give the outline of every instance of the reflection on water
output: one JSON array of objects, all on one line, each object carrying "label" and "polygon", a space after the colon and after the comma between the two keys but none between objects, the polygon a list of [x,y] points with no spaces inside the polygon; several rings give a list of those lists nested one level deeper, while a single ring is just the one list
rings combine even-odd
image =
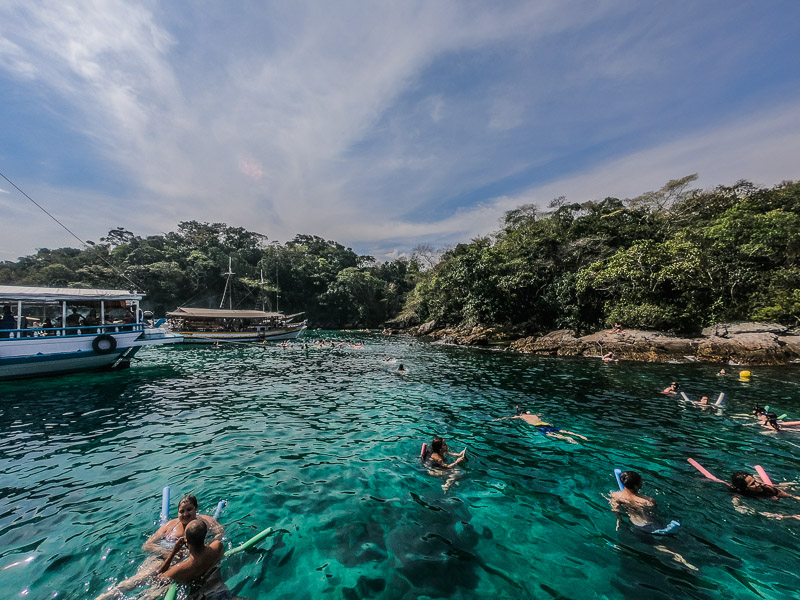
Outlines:
[{"label": "reflection on water", "polygon": [[[714,366],[617,364],[519,356],[361,334],[365,348],[283,349],[273,346],[178,347],[145,349],[132,370],[0,384],[0,591],[3,597],[52,598],[92,597],[133,572],[142,559],[141,544],[153,530],[160,507],[160,488],[170,484],[174,497],[195,492],[207,513],[224,497],[230,502],[222,518],[229,547],[242,542],[269,525],[277,531],[260,546],[227,559],[222,568],[232,590],[243,598],[624,598],[784,598],[796,596],[799,522],[736,513],[726,488],[703,478],[685,460],[693,456],[720,478],[761,463],[776,481],[795,481],[800,433],[768,434],[744,417],[753,403],[768,404],[800,420],[798,368],[757,369],[749,383],[717,375]],[[638,469],[645,481],[643,492],[656,498],[663,518],[682,521],[676,535],[654,540],[622,523],[618,531],[604,495],[615,486],[613,467]],[[469,448],[463,476],[449,492],[418,463],[420,444],[438,432],[456,449]],[[589,437],[578,446],[541,435],[520,420],[494,420],[512,414],[516,403],[542,415],[549,422]],[[675,379],[693,396],[727,393],[725,410],[702,409],[656,392]],[[800,514],[800,501],[752,500],[749,505],[769,512]],[[692,571],[655,547],[660,543],[700,569]],[[410,372],[401,376],[387,357],[396,357]]]}]

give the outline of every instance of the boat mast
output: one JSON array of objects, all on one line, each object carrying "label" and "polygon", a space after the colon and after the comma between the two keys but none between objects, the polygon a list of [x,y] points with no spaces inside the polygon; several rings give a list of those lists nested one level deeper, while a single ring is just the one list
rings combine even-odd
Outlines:
[{"label": "boat mast", "polygon": [[229,309],[232,310],[232,293],[231,278],[234,273],[232,271],[231,261],[231,257],[229,257],[229,268],[227,274],[226,272],[227,278],[226,283],[222,298],[220,304],[219,308],[222,309],[224,304],[225,297],[228,292],[230,286],[229,305]]},{"label": "boat mast", "polygon": [[263,269],[261,269],[260,272],[260,284],[261,288],[262,308],[262,312],[265,312],[265,292],[264,288],[265,282],[263,278]]}]

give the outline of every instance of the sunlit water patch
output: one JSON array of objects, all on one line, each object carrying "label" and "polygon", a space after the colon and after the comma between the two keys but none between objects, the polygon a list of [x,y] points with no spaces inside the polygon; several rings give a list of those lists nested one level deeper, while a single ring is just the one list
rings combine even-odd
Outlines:
[{"label": "sunlit water patch", "polygon": [[[704,478],[685,461],[692,456],[721,478],[761,463],[776,481],[796,481],[800,433],[768,434],[743,415],[758,401],[800,420],[799,368],[755,369],[750,381],[718,376],[711,365],[660,365],[538,358],[360,334],[364,347],[199,346],[145,349],[130,371],[0,384],[0,595],[5,598],[91,598],[133,573],[144,557],[140,546],[155,528],[162,486],[171,485],[174,497],[195,492],[205,513],[225,498],[226,546],[236,546],[269,525],[276,531],[258,547],[225,560],[222,570],[232,591],[244,598],[601,598],[796,598],[799,522],[737,513],[725,487]],[[637,469],[645,479],[644,493],[657,497],[662,517],[683,523],[675,535],[657,539],[639,534],[624,521],[618,530],[605,495],[614,488],[613,467]],[[469,459],[458,482],[448,491],[418,463],[421,443],[439,433],[457,450],[467,446]],[[590,438],[576,445],[544,436],[519,420],[495,420],[513,414],[516,403],[542,415],[547,421]],[[705,410],[657,392],[674,379],[692,396],[727,394],[726,408]],[[747,500],[754,509],[800,515],[800,501]],[[695,570],[657,549],[660,545],[679,555]],[[409,370],[404,376],[395,372],[400,362]],[[345,335],[324,333],[340,342]]]}]

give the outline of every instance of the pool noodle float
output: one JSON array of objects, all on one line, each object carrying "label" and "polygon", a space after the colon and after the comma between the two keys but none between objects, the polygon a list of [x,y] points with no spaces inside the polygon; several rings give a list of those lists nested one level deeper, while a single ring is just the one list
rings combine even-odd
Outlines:
[{"label": "pool noodle float", "polygon": [[786,426],[795,426],[800,425],[800,421],[787,421],[782,423],[781,424],[781,425]]},{"label": "pool noodle float", "polygon": [[687,402],[691,402],[690,398],[688,396],[685,392],[680,392],[680,396]]},{"label": "pool noodle float", "polygon": [[720,406],[724,404],[725,397],[725,393],[723,392],[724,393],[720,393],[718,398],[716,402],[715,403],[716,406]]},{"label": "pool noodle float", "polygon": [[730,484],[718,478],[712,474],[701,465],[693,458],[688,458],[688,462],[704,475],[707,478],[713,481],[719,482],[724,484],[730,486]]},{"label": "pool noodle float", "polygon": [[427,443],[423,443],[421,447],[420,458],[423,459],[425,458],[427,450]]},{"label": "pool noodle float", "polygon": [[622,471],[618,468],[615,468],[613,471],[617,481],[620,491],[624,491],[624,486],[621,480],[620,476]]},{"label": "pool noodle float", "polygon": [[774,485],[768,475],[765,471],[761,465],[756,465],[755,470],[761,479],[762,482],[773,487]]},{"label": "pool noodle float", "polygon": [[170,486],[165,486],[162,491],[162,504],[160,516],[160,524],[162,525],[166,524],[169,519],[170,490]]},{"label": "pool noodle float", "polygon": [[[664,527],[660,529],[651,531],[649,533],[657,535],[662,535],[670,533],[679,527],[680,523],[676,520],[672,520],[671,522]],[[620,477],[622,470],[616,467],[613,471],[616,479],[621,492],[625,489]]]},{"label": "pool noodle float", "polygon": [[227,500],[223,500],[218,503],[218,504],[213,515],[213,520],[218,520],[220,516],[222,511],[227,504]]},{"label": "pool noodle float", "polygon": [[225,552],[223,556],[226,557],[230,556],[246,549],[252,546],[261,540],[272,532],[272,527],[267,527],[267,528],[254,536],[243,544],[235,548],[229,550]]}]

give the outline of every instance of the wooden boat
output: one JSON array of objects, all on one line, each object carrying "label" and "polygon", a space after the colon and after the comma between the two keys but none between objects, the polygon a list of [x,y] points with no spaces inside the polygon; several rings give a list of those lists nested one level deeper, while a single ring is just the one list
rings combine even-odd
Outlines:
[{"label": "wooden boat", "polygon": [[303,313],[288,316],[278,312],[268,312],[256,310],[239,310],[180,307],[174,311],[167,313],[169,330],[175,334],[183,337],[183,341],[189,343],[246,342],[275,341],[294,339],[300,336],[307,327],[307,321],[293,323],[293,319],[302,315]]},{"label": "wooden boat", "polygon": [[0,380],[53,375],[71,372],[130,367],[130,361],[142,346],[180,342],[182,338],[143,318],[144,314],[140,308],[141,294],[125,290],[0,286],[0,304],[4,313],[0,325]]}]

